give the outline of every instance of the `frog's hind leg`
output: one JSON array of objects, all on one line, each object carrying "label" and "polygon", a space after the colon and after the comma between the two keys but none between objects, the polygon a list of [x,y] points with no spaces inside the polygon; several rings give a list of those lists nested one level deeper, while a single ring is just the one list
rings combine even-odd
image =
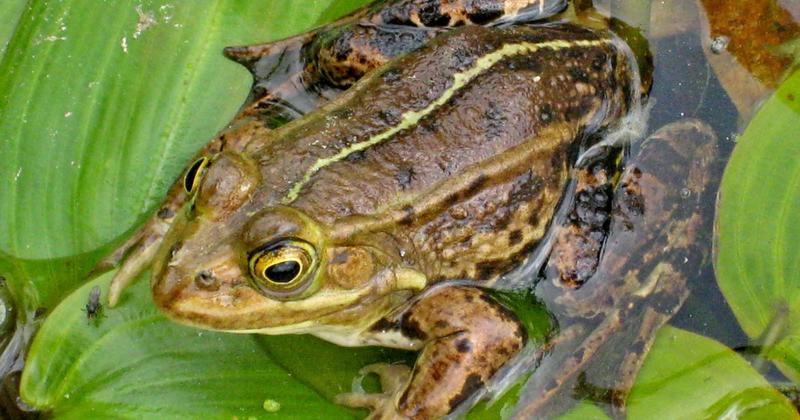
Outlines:
[{"label": "frog's hind leg", "polygon": [[523,391],[515,418],[548,418],[558,415],[577,403],[576,396],[605,404],[615,417],[624,418],[627,397],[646,355],[649,351],[659,328],[667,323],[688,296],[684,277],[668,265],[658,265],[650,275],[652,282],[656,283],[652,290],[655,295],[665,297],[659,302],[637,302],[634,298],[620,309],[609,312],[603,320],[592,328],[582,328],[590,332],[572,339],[576,330],[581,332],[581,325],[577,324],[565,330],[554,339],[556,343],[548,343],[550,353],[544,355],[539,365]]},{"label": "frog's hind leg", "polygon": [[[675,314],[688,296],[687,280],[698,271],[708,252],[703,236],[706,214],[699,199],[708,188],[710,168],[717,139],[708,126],[697,121],[684,121],[662,128],[645,142],[640,153],[629,162],[615,189],[609,232],[603,255],[590,278],[583,283],[570,284],[559,271],[573,266],[568,258],[553,264],[554,272],[537,286],[537,295],[554,310],[561,321],[587,325],[588,334],[580,340],[555,345],[552,353],[546,356],[527,384],[518,408],[519,418],[539,417],[557,413],[574,402],[573,393],[582,393],[607,403],[617,417],[624,414],[627,395],[659,328]],[[570,240],[555,244],[569,251]]]},{"label": "frog's hind leg", "polygon": [[384,389],[384,394],[367,396],[348,394],[338,397],[338,401],[349,405],[370,407],[376,410],[372,414],[373,418],[439,418],[451,412],[482,389],[495,373],[520,351],[527,338],[526,332],[514,314],[497,302],[481,289],[465,286],[443,285],[432,289],[391,316],[376,323],[371,329],[372,342],[387,346],[398,346],[398,334],[421,350],[410,379],[394,384],[403,384],[392,390]]}]

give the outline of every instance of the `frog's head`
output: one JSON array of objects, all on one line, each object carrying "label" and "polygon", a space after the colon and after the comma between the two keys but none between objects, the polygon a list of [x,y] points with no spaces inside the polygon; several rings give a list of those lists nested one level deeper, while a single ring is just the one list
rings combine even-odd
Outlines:
[{"label": "frog's head", "polygon": [[353,327],[375,318],[409,295],[409,290],[424,286],[425,278],[416,271],[403,265],[397,252],[375,240],[332,239],[330,228],[291,206],[263,204],[261,177],[256,164],[247,158],[231,152],[224,152],[209,160],[200,160],[188,171],[185,186],[194,199],[176,219],[162,244],[153,268],[152,291],[156,304],[171,317],[181,322],[201,327],[232,331],[258,331],[268,333],[319,332],[332,325]]}]

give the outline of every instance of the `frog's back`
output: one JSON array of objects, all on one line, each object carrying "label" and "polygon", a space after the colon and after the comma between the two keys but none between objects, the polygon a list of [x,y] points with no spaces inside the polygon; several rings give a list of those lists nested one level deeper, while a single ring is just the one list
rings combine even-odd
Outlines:
[{"label": "frog's back", "polygon": [[609,35],[570,25],[503,28],[465,27],[434,39],[429,45],[376,71],[337,100],[304,119],[280,129],[266,141],[251,144],[247,149],[260,160],[264,180],[270,180],[262,191],[266,203],[290,205],[352,239],[353,232],[380,231],[392,233],[409,250],[408,255],[432,277],[484,278],[499,274],[520,259],[541,238],[560,199],[577,146],[590,134],[618,119],[627,109],[631,84],[629,56]]}]

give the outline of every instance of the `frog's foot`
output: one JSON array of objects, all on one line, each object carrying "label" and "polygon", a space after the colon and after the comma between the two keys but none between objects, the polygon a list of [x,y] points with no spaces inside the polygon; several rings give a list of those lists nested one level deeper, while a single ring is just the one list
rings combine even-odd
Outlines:
[{"label": "frog's foot", "polygon": [[360,370],[359,375],[353,388],[359,390],[361,381],[366,375],[373,374],[379,375],[382,393],[369,394],[357,391],[337,395],[334,400],[335,403],[355,408],[366,408],[371,410],[369,418],[378,419],[402,419],[407,418],[396,411],[396,402],[400,393],[404,390],[410,380],[411,370],[408,366],[396,364],[379,363],[366,366]]}]

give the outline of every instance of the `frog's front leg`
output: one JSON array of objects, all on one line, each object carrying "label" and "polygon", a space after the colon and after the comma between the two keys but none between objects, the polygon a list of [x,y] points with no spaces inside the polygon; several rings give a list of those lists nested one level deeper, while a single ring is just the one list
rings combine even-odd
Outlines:
[{"label": "frog's front leg", "polygon": [[[383,395],[343,394],[336,401],[346,405],[373,408],[373,418],[438,418],[451,412],[485,385],[500,368],[521,350],[527,338],[526,332],[515,315],[481,289],[462,286],[445,286],[433,289],[398,313],[381,320],[371,328],[376,340],[391,346],[398,333],[418,346],[421,350],[410,379],[403,383],[396,382],[396,390],[385,390]],[[393,370],[372,368],[371,372],[381,375],[391,374]],[[381,404],[376,403],[381,399],[389,400]],[[390,383],[384,378],[384,385]]]}]

